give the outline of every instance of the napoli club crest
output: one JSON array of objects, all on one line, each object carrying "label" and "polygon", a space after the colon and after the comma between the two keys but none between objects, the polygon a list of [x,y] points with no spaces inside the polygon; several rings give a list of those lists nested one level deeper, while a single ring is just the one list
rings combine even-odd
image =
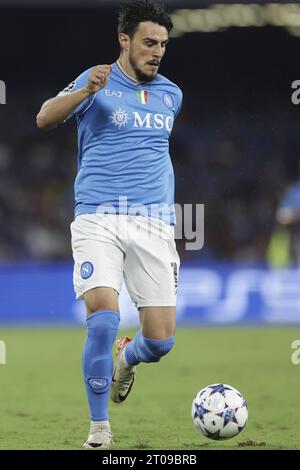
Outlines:
[{"label": "napoli club crest", "polygon": [[166,93],[166,94],[163,95],[163,101],[167,108],[172,109],[173,109],[174,105],[174,103],[173,99],[171,95]]},{"label": "napoli club crest", "polygon": [[93,265],[91,262],[85,261],[81,266],[81,276],[84,280],[88,279],[92,276],[94,269]]}]

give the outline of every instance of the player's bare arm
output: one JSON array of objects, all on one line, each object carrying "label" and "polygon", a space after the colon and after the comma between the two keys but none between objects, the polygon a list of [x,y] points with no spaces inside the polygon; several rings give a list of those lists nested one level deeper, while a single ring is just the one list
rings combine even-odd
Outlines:
[{"label": "player's bare arm", "polygon": [[36,118],[37,126],[41,129],[46,129],[48,130],[53,128],[64,121],[80,104],[90,96],[96,93],[106,86],[109,79],[109,75],[111,71],[111,65],[96,65],[91,71],[88,77],[86,86],[72,93],[67,94],[50,99],[43,103],[41,109]]}]

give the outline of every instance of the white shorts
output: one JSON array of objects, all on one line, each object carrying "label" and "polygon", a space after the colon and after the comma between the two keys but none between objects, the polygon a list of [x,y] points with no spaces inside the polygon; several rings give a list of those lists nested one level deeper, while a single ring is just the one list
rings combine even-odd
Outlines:
[{"label": "white shorts", "polygon": [[71,225],[72,243],[73,256],[75,261],[73,281],[77,300],[82,298],[84,293],[96,287],[111,287],[120,293],[123,277],[129,295],[137,308],[149,306],[175,306],[180,261],[176,249],[174,237],[174,227],[160,220],[143,216],[116,215],[110,214],[84,214],[77,217]]}]

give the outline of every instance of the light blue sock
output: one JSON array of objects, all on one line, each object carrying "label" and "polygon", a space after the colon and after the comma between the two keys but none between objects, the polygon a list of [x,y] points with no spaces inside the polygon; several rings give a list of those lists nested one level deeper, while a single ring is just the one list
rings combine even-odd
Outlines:
[{"label": "light blue sock", "polygon": [[109,394],[113,370],[113,366],[112,349],[118,330],[120,318],[119,314],[113,311],[98,311],[87,317],[87,336],[82,355],[82,366],[85,385],[89,404],[91,421],[104,421],[108,420],[108,408]]},{"label": "light blue sock", "polygon": [[125,359],[129,365],[136,365],[142,362],[150,363],[151,362],[159,362],[161,358],[169,352],[172,348],[175,342],[175,335],[174,337],[158,340],[154,340],[147,338],[142,335],[141,331],[138,331],[133,341],[132,341],[126,346],[125,353]]}]

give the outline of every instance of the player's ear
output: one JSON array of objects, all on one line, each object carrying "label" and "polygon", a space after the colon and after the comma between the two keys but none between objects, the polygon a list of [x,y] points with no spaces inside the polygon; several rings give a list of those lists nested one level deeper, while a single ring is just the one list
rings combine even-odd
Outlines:
[{"label": "player's ear", "polygon": [[127,47],[128,49],[130,39],[128,35],[124,33],[119,33],[119,40],[120,46],[122,50],[126,50]]}]

